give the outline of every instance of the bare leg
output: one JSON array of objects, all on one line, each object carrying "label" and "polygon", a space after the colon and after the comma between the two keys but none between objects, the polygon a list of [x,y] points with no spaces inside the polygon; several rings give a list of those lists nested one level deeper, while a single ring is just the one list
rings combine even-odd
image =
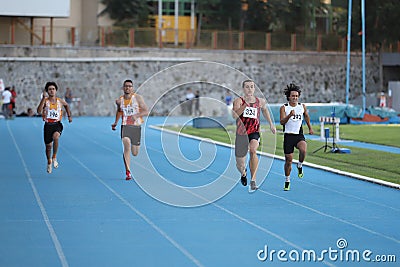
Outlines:
[{"label": "bare leg", "polygon": [[304,162],[306,156],[307,148],[307,143],[305,141],[301,141],[297,144],[297,148],[299,149],[299,162]]},{"label": "bare leg", "polygon": [[54,132],[53,135],[53,153],[52,157],[53,159],[56,158],[56,157],[58,150],[59,143],[60,133],[58,132]]},{"label": "bare leg", "polygon": [[241,175],[242,175],[243,177],[246,172],[246,165],[245,163],[246,157],[236,157],[236,166]]},{"label": "bare leg", "polygon": [[46,153],[47,163],[50,164],[51,164],[52,161],[51,160],[52,143],[48,143],[50,144],[46,144]]},{"label": "bare leg", "polygon": [[259,162],[257,154],[257,149],[259,145],[259,143],[257,140],[253,139],[252,139],[249,144],[250,160],[250,165],[249,163],[251,175],[251,181],[256,181],[256,175],[258,168],[258,164]]},{"label": "bare leg", "polygon": [[124,163],[126,171],[130,171],[130,165],[131,143],[130,138],[126,137],[123,137],[122,140],[124,151],[123,150],[123,155]]},{"label": "bare leg", "polygon": [[285,176],[288,177],[290,176],[291,171],[292,167],[293,153],[289,154],[285,154],[285,163],[284,168]]},{"label": "bare leg", "polygon": [[140,146],[136,145],[132,145],[131,147],[131,151],[133,156],[137,156],[139,152],[140,148]]}]

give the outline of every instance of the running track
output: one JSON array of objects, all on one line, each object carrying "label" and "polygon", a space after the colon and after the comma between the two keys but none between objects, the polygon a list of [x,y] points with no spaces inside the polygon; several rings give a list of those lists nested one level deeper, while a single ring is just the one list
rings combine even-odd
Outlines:
[{"label": "running track", "polygon": [[[233,266],[358,266],[398,266],[400,261],[400,233],[398,225],[400,218],[400,194],[399,190],[308,167],[304,167],[305,177],[301,180],[292,176],[291,192],[283,191],[283,161],[275,159],[268,175],[258,191],[251,194],[239,183],[223,197],[210,204],[191,208],[178,207],[162,203],[143,191],[135,181],[125,181],[122,160],[122,148],[118,131],[111,131],[112,117],[102,118],[81,117],[75,119],[72,124],[65,123],[58,156],[60,167],[47,175],[42,133],[43,123],[40,118],[17,118],[11,121],[0,120],[0,145],[1,149],[0,172],[0,266]],[[226,147],[217,146],[215,159],[209,167],[196,173],[173,168],[164,155],[159,136],[160,130],[146,128],[146,150],[154,161],[156,172],[151,171],[144,161],[144,145],[133,165],[135,180],[146,179],[159,175],[166,176],[171,182],[185,186],[197,186],[209,183],[224,170],[235,179],[240,180],[234,167],[226,171],[226,159],[230,157],[232,151]],[[194,160],[199,157],[198,140],[181,137],[179,141],[183,155]],[[396,262],[375,263],[375,259],[393,260],[394,255]],[[149,124],[159,123],[161,118],[149,118]],[[268,249],[268,257],[263,261],[257,258],[266,257],[262,250]],[[352,253],[360,255],[360,260],[347,256]],[[308,258],[314,250],[317,259]],[[299,255],[298,262],[294,262],[295,255]],[[179,163],[179,153],[175,154]],[[169,197],[174,195],[163,192]]]}]

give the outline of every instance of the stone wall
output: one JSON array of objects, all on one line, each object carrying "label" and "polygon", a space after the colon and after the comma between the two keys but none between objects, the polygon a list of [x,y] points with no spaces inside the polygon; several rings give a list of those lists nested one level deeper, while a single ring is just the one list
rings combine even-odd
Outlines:
[{"label": "stone wall", "polygon": [[[223,110],[219,105],[227,90],[232,90],[236,93],[241,93],[241,81],[247,78],[253,79],[269,103],[281,103],[286,101],[283,92],[284,86],[293,81],[303,88],[301,102],[345,102],[346,72],[346,53],[288,52],[264,51],[179,50],[173,49],[134,49],[64,48],[0,46],[0,77],[7,86],[15,85],[18,94],[17,103],[17,114],[31,107],[36,108],[46,81],[56,81],[60,87],[58,95],[63,96],[67,87],[71,88],[75,97],[80,98],[80,114],[90,116],[109,116],[114,114],[115,110],[114,100],[122,93],[122,82],[126,79],[135,79],[135,86],[144,97],[154,115],[165,115],[173,111],[179,114],[183,108],[179,106],[184,100],[187,88],[200,92],[201,97],[200,106],[203,115],[219,115]],[[379,84],[379,56],[370,54],[366,58],[366,94],[380,92]],[[351,54],[350,87],[350,99],[354,99],[362,93],[362,76],[361,55]],[[73,107],[75,115],[79,112],[76,103]]]}]

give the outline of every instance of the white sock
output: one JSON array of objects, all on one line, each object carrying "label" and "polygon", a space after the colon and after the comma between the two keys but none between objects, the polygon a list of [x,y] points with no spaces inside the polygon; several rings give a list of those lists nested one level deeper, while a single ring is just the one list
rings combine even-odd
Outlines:
[{"label": "white sock", "polygon": [[285,182],[290,182],[290,176],[285,176]]},{"label": "white sock", "polygon": [[298,162],[297,166],[298,168],[302,168],[302,163],[304,162]]}]

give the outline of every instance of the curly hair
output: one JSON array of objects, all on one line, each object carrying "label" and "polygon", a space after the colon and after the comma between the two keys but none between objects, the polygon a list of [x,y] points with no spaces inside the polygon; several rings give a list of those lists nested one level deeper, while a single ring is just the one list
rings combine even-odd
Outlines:
[{"label": "curly hair", "polygon": [[284,94],[285,94],[288,101],[289,101],[289,96],[290,98],[291,91],[295,91],[298,92],[299,96],[301,95],[301,90],[299,86],[293,83],[288,84],[284,90]]},{"label": "curly hair", "polygon": [[52,81],[48,82],[47,82],[45,86],[45,91],[48,92],[48,88],[51,86],[54,86],[57,92],[58,88],[58,87],[56,83]]}]

